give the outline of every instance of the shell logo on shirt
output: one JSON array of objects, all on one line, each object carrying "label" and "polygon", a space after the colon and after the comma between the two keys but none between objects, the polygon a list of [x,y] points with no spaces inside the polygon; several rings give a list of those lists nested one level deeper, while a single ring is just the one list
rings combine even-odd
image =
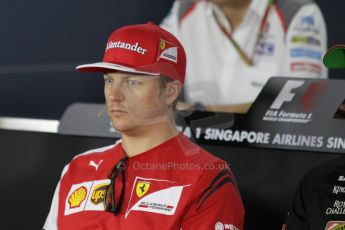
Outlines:
[{"label": "shell logo on shirt", "polygon": [[75,213],[86,211],[104,211],[104,207],[103,202],[104,198],[105,190],[110,181],[109,179],[102,180],[88,181],[72,185],[68,194],[65,201],[65,208],[64,215],[69,215]]},{"label": "shell logo on shirt", "polygon": [[148,191],[150,186],[150,182],[143,181],[139,181],[137,184],[136,189],[136,193],[139,198],[145,195]]},{"label": "shell logo on shirt", "polygon": [[78,188],[69,196],[68,203],[69,201],[70,208],[74,208],[79,207],[82,202],[86,199],[87,189],[83,186]]},{"label": "shell logo on shirt", "polygon": [[91,202],[97,205],[98,204],[103,203],[104,199],[105,192],[107,188],[108,185],[106,184],[101,184],[96,186],[95,186],[92,193],[91,198]]}]

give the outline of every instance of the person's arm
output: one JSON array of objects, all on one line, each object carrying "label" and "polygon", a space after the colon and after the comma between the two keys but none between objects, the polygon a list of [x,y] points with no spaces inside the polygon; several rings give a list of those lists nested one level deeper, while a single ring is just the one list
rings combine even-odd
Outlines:
[{"label": "person's arm", "polygon": [[302,6],[292,18],[288,25],[285,40],[285,50],[284,55],[281,61],[280,75],[286,76],[316,78],[328,78],[328,73],[327,68],[325,68],[322,62],[322,58],[327,49],[327,33],[325,21],[321,12],[317,4],[311,3]]},{"label": "person's arm", "polygon": [[193,201],[182,222],[181,227],[182,230],[189,230],[196,229],[200,230],[217,229],[228,229],[239,230],[243,229],[244,217],[244,209],[240,195],[234,179],[230,171],[226,170],[227,171],[220,171],[212,177],[206,176],[205,178],[201,178],[200,185],[196,190],[196,193],[199,193],[196,200]]}]

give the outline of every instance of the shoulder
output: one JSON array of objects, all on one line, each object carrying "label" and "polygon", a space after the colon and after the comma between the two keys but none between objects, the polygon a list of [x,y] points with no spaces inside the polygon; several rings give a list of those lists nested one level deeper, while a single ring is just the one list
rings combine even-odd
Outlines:
[{"label": "shoulder", "polygon": [[188,162],[191,166],[198,171],[197,176],[200,184],[204,187],[219,187],[225,184],[229,183],[233,187],[237,188],[235,178],[227,162],[215,156],[194,143],[184,136],[180,136],[179,140],[181,148],[180,155],[178,161]]},{"label": "shoulder", "polygon": [[115,144],[102,147],[98,148],[91,149],[77,155],[70,161],[66,168],[67,169],[71,169],[71,167],[75,168],[76,167],[79,169],[86,167],[90,164],[93,164],[92,161],[96,163],[100,161],[100,160],[105,161],[113,161],[110,159],[114,158],[114,151],[116,155],[116,147],[120,145],[121,141],[122,140],[115,142]]},{"label": "shoulder", "polygon": [[186,16],[194,12],[196,8],[196,6],[201,5],[203,5],[207,2],[205,1],[186,0],[176,0],[174,3],[174,4],[170,13],[175,15],[179,22],[183,20]]},{"label": "shoulder", "polygon": [[82,153],[75,156],[64,168],[61,175],[61,178],[64,178],[68,173],[68,175],[72,175],[77,178],[81,178],[80,177],[85,174],[83,173],[89,170],[90,166],[94,167],[96,170],[102,163],[102,167],[107,164],[111,164],[108,162],[113,162],[116,157],[114,157],[114,151],[116,155],[116,147],[120,145],[120,141],[119,141],[115,143],[115,144],[98,148],[88,150]]},{"label": "shoulder", "polygon": [[311,190],[319,190],[326,186],[340,183],[344,183],[345,179],[345,157],[344,156],[328,161],[309,170],[304,176],[301,181],[301,186],[306,189]]},{"label": "shoulder", "polygon": [[98,148],[91,149],[77,155],[72,159],[72,161],[76,161],[81,160],[85,158],[93,157],[99,155],[103,155],[110,152],[112,148],[113,150],[117,144],[118,145],[121,142],[116,142],[115,144],[102,147]]},{"label": "shoulder", "polygon": [[194,143],[187,137],[182,134],[180,134],[178,139],[177,140],[179,148],[179,155],[180,160],[186,161],[188,162],[192,162],[196,164],[203,164],[201,165],[208,164],[221,164],[226,162],[215,156],[198,145]]},{"label": "shoulder", "polygon": [[280,12],[281,12],[285,22],[287,26],[289,26],[291,22],[296,15],[302,11],[310,9],[314,9],[319,10],[319,9],[316,3],[312,0],[288,0],[290,1],[282,0],[276,0],[276,5]]},{"label": "shoulder", "polygon": [[343,170],[345,173],[345,157],[343,156],[339,157],[338,157],[329,161],[327,161],[309,170],[306,176],[311,178],[316,177],[320,178],[321,177],[329,174],[335,171],[337,171],[339,172]]}]

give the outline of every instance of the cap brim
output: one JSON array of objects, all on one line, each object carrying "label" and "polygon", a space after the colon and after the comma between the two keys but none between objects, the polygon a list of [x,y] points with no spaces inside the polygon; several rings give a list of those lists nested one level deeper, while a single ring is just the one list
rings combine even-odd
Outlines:
[{"label": "cap brim", "polygon": [[325,55],[323,59],[323,62],[326,67],[331,68],[345,68],[345,45],[338,45],[330,48]]},{"label": "cap brim", "polygon": [[161,73],[153,72],[139,70],[132,68],[116,64],[104,62],[97,62],[99,63],[86,64],[77,66],[76,69],[80,71],[91,72],[105,72],[108,70],[112,70],[126,72],[138,74],[150,75],[154,75],[157,76]]}]

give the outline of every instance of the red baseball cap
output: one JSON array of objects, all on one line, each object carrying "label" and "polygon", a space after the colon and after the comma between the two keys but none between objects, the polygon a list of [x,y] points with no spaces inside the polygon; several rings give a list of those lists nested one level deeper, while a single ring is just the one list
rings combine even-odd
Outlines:
[{"label": "red baseball cap", "polygon": [[178,80],[182,83],[184,83],[186,66],[186,55],[183,47],[176,37],[167,31],[156,25],[150,22],[146,24],[133,25],[121,27],[113,32],[108,39],[103,59],[103,62],[99,62],[91,64],[80,65],[76,67],[77,70],[91,72],[104,72],[108,70],[112,70],[149,75],[165,76],[173,80]]}]

